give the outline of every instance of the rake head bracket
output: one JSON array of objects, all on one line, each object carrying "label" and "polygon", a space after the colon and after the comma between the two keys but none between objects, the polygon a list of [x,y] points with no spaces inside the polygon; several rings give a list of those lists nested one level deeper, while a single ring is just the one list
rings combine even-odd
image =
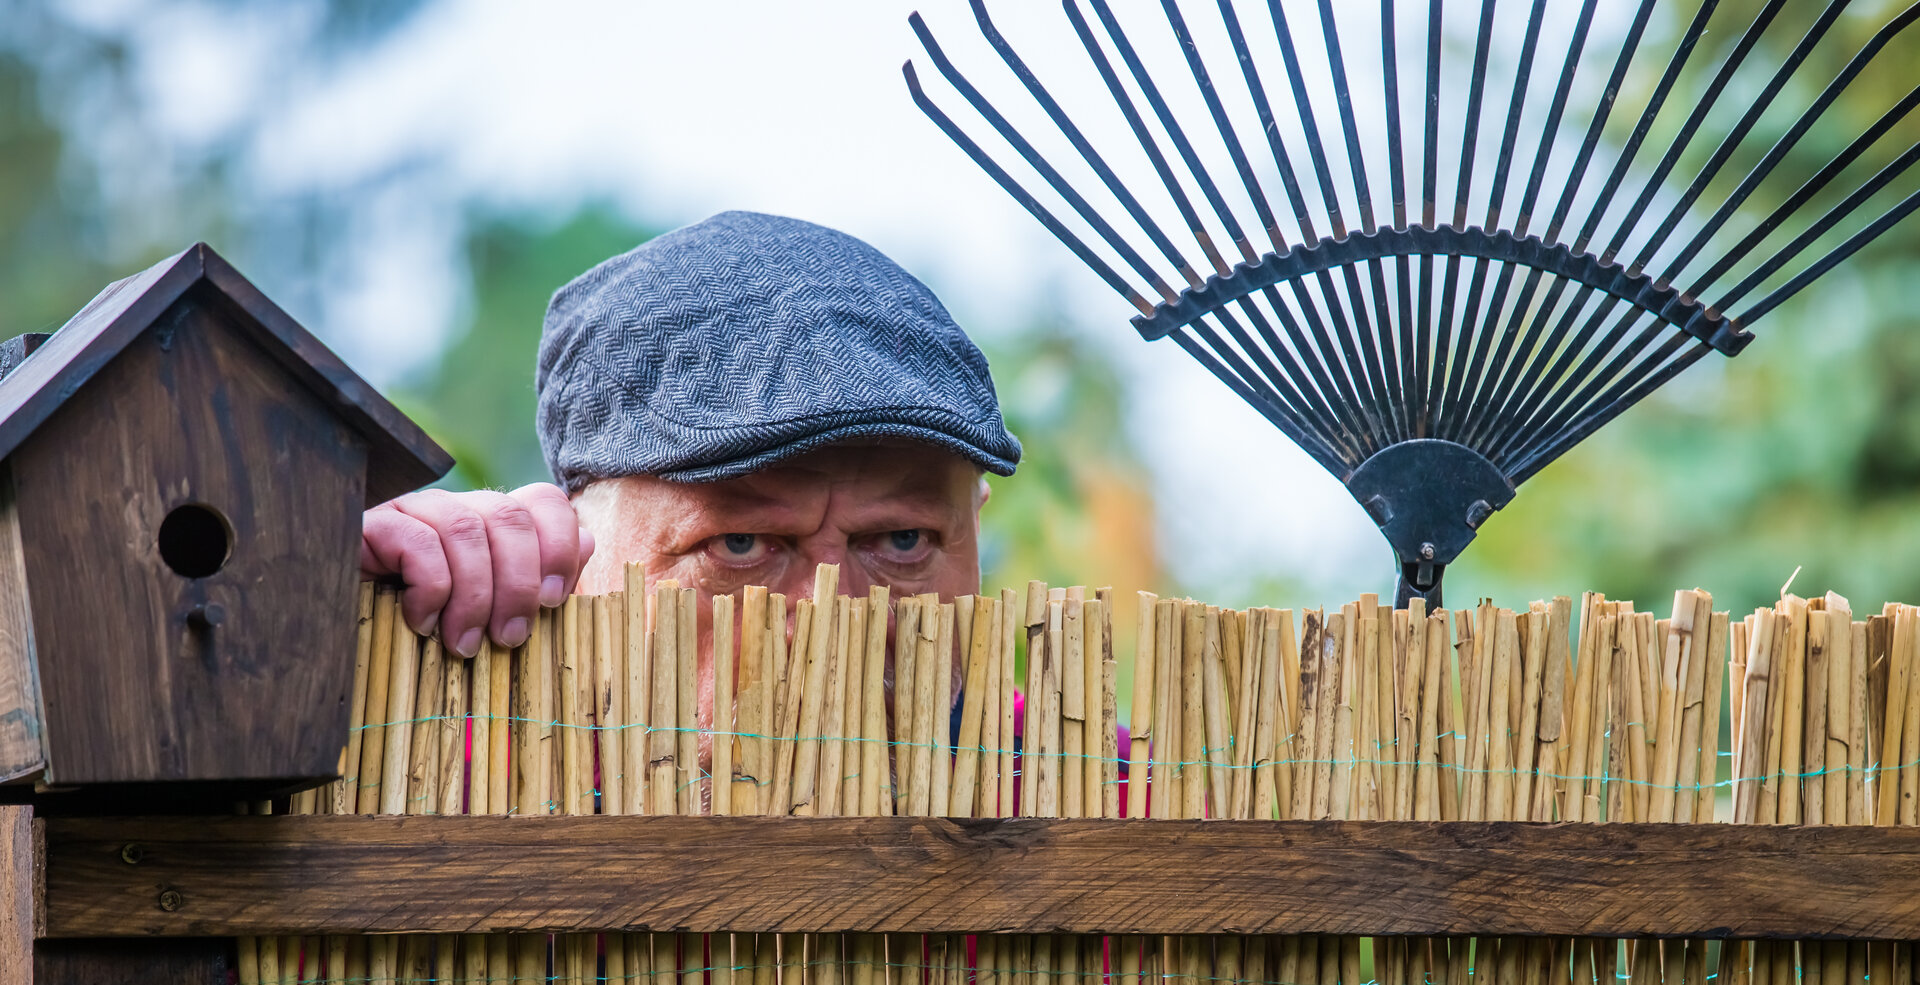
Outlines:
[{"label": "rake head bracket", "polygon": [[1213,276],[1181,292],[1176,300],[1158,305],[1151,316],[1135,316],[1130,321],[1144,340],[1155,341],[1261,289],[1343,267],[1399,256],[1435,256],[1464,257],[1518,264],[1594,288],[1650,312],[1726,355],[1737,355],[1754,337],[1734,319],[1653,276],[1532,236],[1519,236],[1510,231],[1440,225],[1435,227],[1382,228],[1337,239],[1327,238],[1278,253],[1269,252],[1257,262],[1236,264],[1228,274]]},{"label": "rake head bracket", "polygon": [[1444,568],[1472,541],[1484,520],[1512,500],[1516,490],[1499,469],[1478,452],[1458,443],[1437,439],[1415,439],[1391,445],[1372,455],[1346,478],[1347,488],[1373,518],[1393,548],[1402,568],[1400,594],[1424,596],[1431,604],[1439,603],[1439,583]]}]

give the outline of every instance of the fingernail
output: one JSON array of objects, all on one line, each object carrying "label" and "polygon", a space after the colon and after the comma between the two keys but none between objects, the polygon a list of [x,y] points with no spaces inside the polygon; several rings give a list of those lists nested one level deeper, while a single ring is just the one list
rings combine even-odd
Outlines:
[{"label": "fingernail", "polygon": [[509,648],[517,647],[525,643],[529,635],[529,624],[525,618],[515,618],[507,623],[503,628],[500,644]]},{"label": "fingernail", "polygon": [[551,608],[561,605],[565,598],[565,580],[559,575],[549,575],[542,582],[539,599],[541,605]]},{"label": "fingernail", "polygon": [[438,627],[440,615],[437,611],[429,615],[420,626],[415,627],[418,635],[425,636],[432,636]]},{"label": "fingernail", "polygon": [[464,632],[454,647],[455,653],[464,658],[472,658],[478,651],[482,637],[482,628],[476,627]]}]

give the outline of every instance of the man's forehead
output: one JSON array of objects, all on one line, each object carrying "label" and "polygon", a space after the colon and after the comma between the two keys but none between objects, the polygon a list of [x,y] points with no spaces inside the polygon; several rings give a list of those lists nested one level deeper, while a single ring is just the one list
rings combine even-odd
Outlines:
[{"label": "man's forehead", "polygon": [[838,493],[854,495],[861,499],[917,499],[941,501],[968,490],[968,483],[980,474],[978,466],[960,456],[923,444],[895,441],[839,444],[805,453],[748,475],[699,486],[717,502],[736,501],[742,505],[779,503],[799,497]]}]

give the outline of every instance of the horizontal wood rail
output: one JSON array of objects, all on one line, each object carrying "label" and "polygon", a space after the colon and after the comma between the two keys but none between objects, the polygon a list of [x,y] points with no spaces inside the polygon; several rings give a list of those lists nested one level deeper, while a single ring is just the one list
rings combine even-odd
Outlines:
[{"label": "horizontal wood rail", "polygon": [[854,818],[284,816],[44,819],[45,937],[189,936],[350,933],[653,930],[766,932],[1265,933],[1658,936],[1920,939],[1920,828],[1619,824]]}]

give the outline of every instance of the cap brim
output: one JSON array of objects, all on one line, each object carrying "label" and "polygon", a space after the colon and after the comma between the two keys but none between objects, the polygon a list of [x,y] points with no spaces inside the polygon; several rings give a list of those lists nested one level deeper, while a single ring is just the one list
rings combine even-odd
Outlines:
[{"label": "cap brim", "polygon": [[657,473],[660,477],[674,482],[689,483],[713,482],[752,474],[815,449],[859,439],[900,438],[924,443],[950,451],[997,475],[1012,476],[1018,461],[988,453],[973,443],[938,429],[906,424],[884,423],[862,423],[831,428],[801,436],[745,456]]}]

